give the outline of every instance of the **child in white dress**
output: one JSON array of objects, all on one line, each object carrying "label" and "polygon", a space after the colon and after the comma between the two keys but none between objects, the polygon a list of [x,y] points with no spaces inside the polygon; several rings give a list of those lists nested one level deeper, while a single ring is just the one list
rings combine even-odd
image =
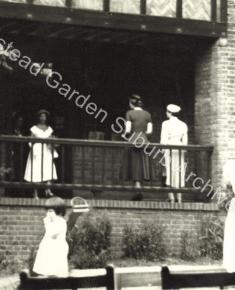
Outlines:
[{"label": "child in white dress", "polygon": [[223,182],[225,187],[226,187],[230,186],[232,190],[233,194],[233,198],[231,199],[226,219],[225,224],[224,233],[223,254],[223,265],[225,269],[229,272],[235,272],[235,199],[234,195],[235,191],[235,180],[234,176],[235,168],[235,159],[230,159],[226,164],[224,167],[223,172]]},{"label": "child in white dress", "polygon": [[65,205],[64,200],[58,197],[53,197],[48,199],[46,203],[47,213],[44,219],[45,233],[43,238],[40,243],[33,268],[33,272],[40,275],[53,276],[64,277],[68,276],[68,245],[66,241],[67,224],[64,218],[65,212]]}]

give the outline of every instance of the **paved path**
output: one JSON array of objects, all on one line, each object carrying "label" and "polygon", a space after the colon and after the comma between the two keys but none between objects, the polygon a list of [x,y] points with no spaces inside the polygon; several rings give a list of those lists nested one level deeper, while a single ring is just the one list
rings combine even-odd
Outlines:
[{"label": "paved path", "polygon": [[18,275],[14,275],[14,276],[3,278],[0,277],[0,290],[15,290],[17,288],[19,281],[19,277]]}]

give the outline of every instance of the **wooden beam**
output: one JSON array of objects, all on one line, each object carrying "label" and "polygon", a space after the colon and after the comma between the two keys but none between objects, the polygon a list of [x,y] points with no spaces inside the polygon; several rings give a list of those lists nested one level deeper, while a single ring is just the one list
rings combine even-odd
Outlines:
[{"label": "wooden beam", "polygon": [[66,34],[70,32],[75,30],[77,28],[73,26],[72,27],[70,26],[64,26],[64,28],[59,29],[58,27],[57,30],[53,32],[48,34],[48,37],[51,38],[63,37],[63,34]]},{"label": "wooden beam", "polygon": [[83,36],[88,36],[89,34],[87,30],[88,29],[76,27],[76,29],[75,30],[70,32],[71,33],[67,33],[63,35],[63,39],[68,40],[78,40],[76,39],[82,40],[83,38]]},{"label": "wooden beam", "polygon": [[215,272],[206,273],[205,271],[201,272],[187,272],[189,271],[181,272],[177,272],[171,273],[168,267],[164,266],[166,267],[162,267],[161,275],[162,279],[162,289],[174,289],[189,288],[212,287],[220,287],[221,290],[225,286],[235,286],[235,277],[234,273],[229,273],[225,271]]},{"label": "wooden beam", "polygon": [[8,30],[18,26],[18,22],[16,21],[11,21],[7,23],[7,22],[0,23],[0,33],[5,33],[6,31],[10,31]]},{"label": "wooden beam", "polygon": [[30,36],[46,37],[50,34],[55,32],[58,31],[58,25],[52,24],[47,24],[49,25],[41,24],[43,25],[39,25],[38,28],[33,31],[27,34]]},{"label": "wooden beam", "polygon": [[9,28],[8,33],[12,34],[23,35],[29,35],[27,34],[33,31],[35,31],[35,30],[38,26],[38,24],[34,23],[30,23],[19,25],[19,22],[17,26],[15,29],[10,29]]},{"label": "wooden beam", "polygon": [[217,38],[224,34],[227,30],[227,25],[223,23],[215,23],[207,21],[200,21],[189,19],[173,18],[139,15],[132,15],[116,13],[104,13],[97,11],[92,11],[75,9],[71,10],[66,8],[33,5],[25,7],[23,4],[0,2],[0,17],[6,18],[25,19],[29,21],[37,21],[49,23],[55,23],[66,24],[90,27],[98,27],[119,30],[123,30],[166,33],[171,34],[202,36],[213,38]]},{"label": "wooden beam", "polygon": [[106,39],[110,39],[110,41],[113,40],[112,36],[110,32],[111,31],[104,31],[100,32],[94,31],[96,32],[91,33],[90,36],[85,37],[84,40],[87,41],[98,41],[102,42],[102,40]]}]

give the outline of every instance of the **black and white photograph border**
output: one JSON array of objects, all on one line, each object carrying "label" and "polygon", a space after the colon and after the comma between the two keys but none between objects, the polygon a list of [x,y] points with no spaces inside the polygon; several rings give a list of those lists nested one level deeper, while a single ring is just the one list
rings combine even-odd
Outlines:
[{"label": "black and white photograph border", "polygon": [[235,289],[235,128],[235,0],[0,0],[0,290],[67,289],[149,290],[172,289]]}]

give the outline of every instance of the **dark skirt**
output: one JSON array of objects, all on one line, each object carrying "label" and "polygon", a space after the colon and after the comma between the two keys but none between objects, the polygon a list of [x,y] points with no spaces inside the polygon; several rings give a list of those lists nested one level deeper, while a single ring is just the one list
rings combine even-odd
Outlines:
[{"label": "dark skirt", "polygon": [[152,164],[151,164],[149,156],[148,156],[144,153],[142,148],[129,148],[125,149],[123,154],[123,158],[120,175],[122,180],[129,181],[149,181],[151,178],[151,172]]}]

